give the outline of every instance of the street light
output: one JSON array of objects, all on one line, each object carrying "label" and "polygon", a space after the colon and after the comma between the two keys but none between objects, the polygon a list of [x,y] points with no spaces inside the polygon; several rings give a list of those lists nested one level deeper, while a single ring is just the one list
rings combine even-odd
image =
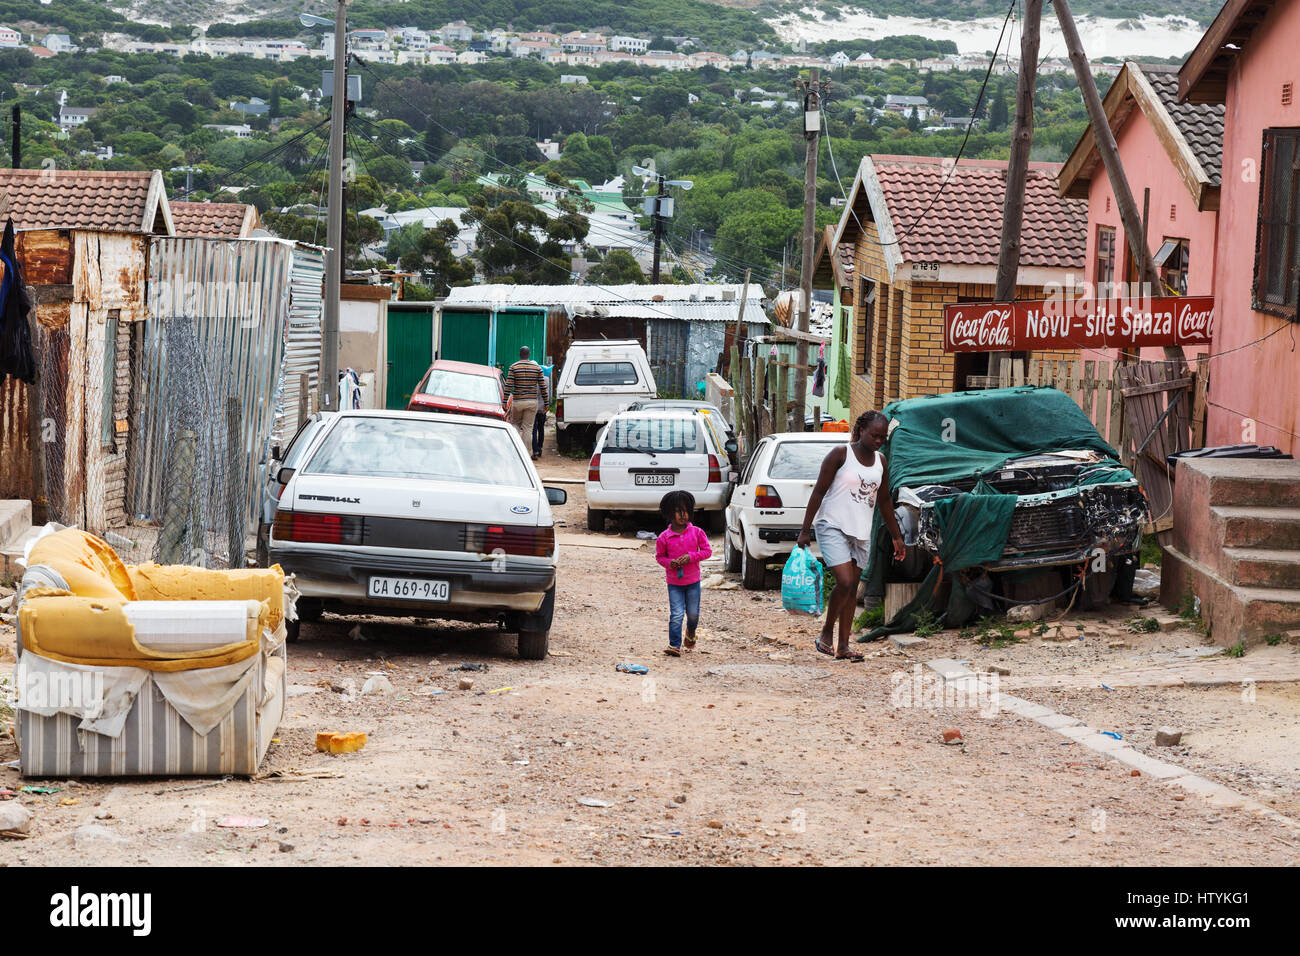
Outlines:
[{"label": "street light", "polygon": [[660,277],[660,252],[665,219],[672,215],[672,200],[666,197],[666,186],[672,186],[690,190],[693,186],[693,181],[683,180],[667,180],[653,168],[634,165],[632,168],[633,174],[657,180],[658,190],[656,195],[646,200],[647,210],[653,204],[654,236],[654,249],[651,282],[657,284]]},{"label": "street light", "polygon": [[337,0],[337,13],[334,21],[307,13],[300,14],[300,23],[306,27],[321,26],[334,28],[333,60],[334,68],[330,137],[328,190],[326,203],[327,219],[327,250],[323,298],[323,315],[319,393],[320,408],[333,411],[338,387],[339,314],[344,250],[344,233],[342,176],[347,77],[346,24],[346,0]]}]

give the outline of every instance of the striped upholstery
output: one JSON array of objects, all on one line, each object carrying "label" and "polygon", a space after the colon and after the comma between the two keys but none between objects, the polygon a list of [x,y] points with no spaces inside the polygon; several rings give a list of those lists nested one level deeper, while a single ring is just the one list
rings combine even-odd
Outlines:
[{"label": "striped upholstery", "polygon": [[181,775],[255,774],[283,714],[288,682],[284,643],[273,652],[259,655],[257,675],[218,726],[205,736],[199,736],[163,696],[150,673],[130,711],[122,734],[118,739],[78,731],[79,718],[60,713],[46,718],[20,709],[15,714],[23,775],[29,777]]}]

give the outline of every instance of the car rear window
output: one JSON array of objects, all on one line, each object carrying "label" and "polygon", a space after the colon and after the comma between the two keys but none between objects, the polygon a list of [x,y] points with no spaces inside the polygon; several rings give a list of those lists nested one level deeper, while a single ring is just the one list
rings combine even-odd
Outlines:
[{"label": "car rear window", "polygon": [[463,401],[490,403],[501,403],[501,394],[497,382],[492,377],[448,370],[430,370],[430,373],[417,391],[428,395]]},{"label": "car rear window", "polygon": [[825,457],[837,445],[826,442],[806,442],[794,441],[779,444],[774,454],[771,465],[767,469],[768,477],[775,479],[816,479]]},{"label": "car rear window", "polygon": [[582,386],[623,385],[635,385],[639,380],[634,364],[627,362],[584,362],[579,365],[575,373],[574,384]]},{"label": "car rear window", "polygon": [[611,423],[605,440],[604,451],[616,450],[648,454],[696,454],[705,452],[703,437],[696,420],[692,417],[619,417]]},{"label": "car rear window", "polygon": [[379,417],[346,417],[337,422],[303,470],[307,474],[412,479],[424,479],[531,488],[532,480],[507,430],[482,424]]}]

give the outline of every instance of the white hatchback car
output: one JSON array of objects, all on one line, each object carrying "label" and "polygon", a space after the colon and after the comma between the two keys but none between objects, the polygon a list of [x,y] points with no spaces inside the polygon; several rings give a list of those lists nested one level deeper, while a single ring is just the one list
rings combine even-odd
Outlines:
[{"label": "white hatchback car", "polygon": [[714,515],[718,525],[730,489],[728,457],[730,443],[720,422],[698,409],[659,409],[620,412],[600,430],[590,463],[586,484],[588,529],[602,532],[609,511],[657,511],[664,493],[675,490],[689,491],[696,501],[696,511]]},{"label": "white hatchback car", "polygon": [[[841,433],[781,433],[770,435],[759,442],[732,495],[726,514],[724,558],[727,571],[740,572],[745,589],[763,589],[767,563],[792,553],[803,523],[807,504],[825,457],[835,446],[847,443],[848,435]],[[814,538],[811,550],[820,554]]]},{"label": "white hatchback car", "polygon": [[[283,468],[277,478],[284,486],[270,534],[269,559],[297,577],[299,618],[314,621],[323,611],[505,622],[505,629],[518,632],[521,658],[544,659],[554,610],[557,555],[551,504],[563,504],[565,491],[543,487],[516,431],[505,422],[482,417],[422,412],[363,410],[340,412],[330,420],[296,469]],[[289,625],[290,640],[297,637],[298,621]]]}]

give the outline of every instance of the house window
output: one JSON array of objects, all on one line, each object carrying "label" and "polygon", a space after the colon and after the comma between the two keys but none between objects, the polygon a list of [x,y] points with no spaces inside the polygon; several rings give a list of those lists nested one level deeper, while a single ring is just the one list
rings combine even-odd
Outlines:
[{"label": "house window", "polygon": [[874,282],[861,282],[854,300],[862,303],[861,336],[861,345],[856,357],[856,374],[869,374],[871,370],[874,333],[874,327],[880,316],[878,314],[887,298],[887,291],[884,295]]},{"label": "house window", "polygon": [[1098,226],[1096,241],[1096,260],[1094,281],[1097,287],[1097,296],[1102,296],[1102,284],[1112,285],[1114,281],[1115,263],[1116,231],[1114,227],[1106,226]]},{"label": "house window", "polygon": [[1295,319],[1297,303],[1297,232],[1300,224],[1300,129],[1267,129],[1264,134],[1263,159],[1252,304],[1255,309]]},{"label": "house window", "polygon": [[1153,257],[1153,261],[1159,272],[1163,288],[1163,292],[1182,296],[1187,294],[1187,280],[1189,257],[1189,240],[1166,237]]}]

